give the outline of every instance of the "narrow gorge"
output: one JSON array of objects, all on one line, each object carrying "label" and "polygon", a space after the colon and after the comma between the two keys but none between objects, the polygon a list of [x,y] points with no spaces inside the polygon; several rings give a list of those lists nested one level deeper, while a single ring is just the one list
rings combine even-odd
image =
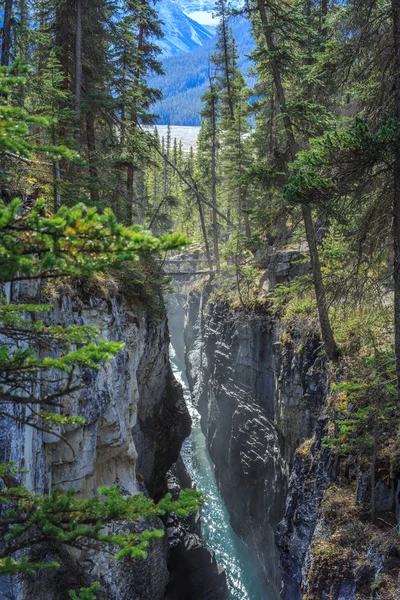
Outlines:
[{"label": "narrow gorge", "polygon": [[[169,319],[172,332],[172,342],[185,365],[193,402],[201,415],[201,426],[214,467],[217,483],[228,512],[233,529],[244,542],[257,569],[255,574],[259,582],[259,591],[250,598],[274,600],[280,597],[282,576],[285,582],[281,598],[300,599],[301,568],[311,542],[314,527],[302,532],[302,548],[296,549],[300,572],[290,565],[284,566],[284,554],[280,556],[278,547],[291,543],[296,545],[300,527],[288,522],[285,535],[290,527],[294,534],[284,543],[276,538],[279,525],[284,517],[290,472],[292,471],[295,451],[302,441],[311,438],[318,427],[326,404],[327,371],[324,359],[318,354],[319,340],[309,340],[300,353],[294,343],[280,341],[280,327],[263,308],[253,311],[230,308],[229,303],[211,299],[215,290],[210,282],[202,286],[179,284],[169,306]],[[284,254],[276,257],[270,268],[270,279],[290,277],[292,255]],[[184,340],[178,337],[183,330]]]},{"label": "narrow gorge", "polygon": [[[197,275],[202,256],[183,254],[169,260],[173,290],[151,308],[129,295],[129,289],[116,280],[108,288],[70,289],[54,291],[47,326],[95,326],[104,341],[123,340],[126,348],[98,371],[85,367],[79,371],[80,390],[67,396],[67,411],[84,418],[84,424],[67,425],[51,433],[10,421],[2,431],[0,450],[2,459],[23,469],[23,483],[40,495],[74,488],[80,497],[91,498],[101,486],[118,486],[126,497],[140,492],[158,501],[167,491],[176,499],[182,489],[195,486],[206,494],[206,503],[199,513],[185,518],[172,514],[145,522],[121,522],[110,525],[112,534],[160,529],[166,534],[150,544],[146,560],[115,560],[112,552],[92,547],[63,550],[50,544],[37,545],[30,555],[31,560],[55,560],[61,563],[59,570],[0,578],[0,598],[20,600],[67,600],[70,590],[99,581],[102,597],[111,600],[298,600],[308,599],[357,600],[386,575],[396,573],[400,565],[396,544],[390,539],[400,517],[400,479],[394,470],[387,474],[383,464],[375,484],[376,512],[387,526],[382,541],[357,514],[369,501],[371,480],[367,465],[354,471],[354,465],[341,464],[327,442],[334,433],[329,403],[333,377],[339,380],[343,373],[334,374],[322,352],[319,336],[298,330],[288,331],[284,323],[272,315],[266,304],[248,310],[220,298],[212,279]],[[298,277],[298,252],[277,254],[267,261],[264,279],[270,288]],[[25,307],[42,300],[38,285],[23,284],[5,288],[4,292]],[[342,535],[342,555],[333,554],[329,539]],[[364,535],[363,550],[353,555],[358,538]],[[346,515],[349,502],[355,515]]]},{"label": "narrow gorge", "polygon": [[[175,291],[169,302],[169,319],[174,349],[181,369],[185,369],[191,396],[189,401],[197,410],[220,494],[227,510],[232,528],[244,543],[253,566],[252,577],[256,585],[249,597],[255,600],[302,600],[306,599],[353,600],[372,597],[384,577],[395,577],[400,564],[393,529],[400,516],[400,482],[393,470],[388,478],[383,466],[376,483],[376,511],[388,525],[384,535],[371,535],[368,525],[359,514],[368,506],[370,490],[370,474],[367,466],[353,473],[354,466],[340,463],[327,441],[334,433],[329,397],[332,393],[333,377],[339,382],[344,373],[333,373],[323,353],[318,335],[300,329],[288,331],[285,323],[273,317],[267,305],[248,310],[219,298],[211,279],[199,283],[193,275],[186,284],[184,274],[196,269],[194,259],[182,263],[177,259]],[[272,256],[266,264],[265,280],[270,288],[293,280],[308,267],[299,264],[299,252],[282,252]],[[332,535],[343,536],[341,557],[332,552],[329,543]],[[244,592],[237,594],[227,566],[231,598],[248,598]],[[354,503],[354,515],[346,516],[347,502]],[[356,548],[358,536],[364,536],[362,549]]]}]

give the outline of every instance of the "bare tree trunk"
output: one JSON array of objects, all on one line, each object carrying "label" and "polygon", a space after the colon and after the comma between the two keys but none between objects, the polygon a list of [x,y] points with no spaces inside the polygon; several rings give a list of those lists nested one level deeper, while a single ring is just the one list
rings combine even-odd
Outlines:
[{"label": "bare tree trunk", "polygon": [[[217,213],[216,209],[217,205],[217,148],[216,137],[217,133],[216,114],[216,107],[214,95],[211,108],[212,114],[212,132],[211,163],[211,183],[212,201],[213,205],[212,214],[213,241],[214,251],[214,258],[216,269],[219,271],[220,267],[219,246]],[[210,91],[213,95],[213,86],[210,79]]]},{"label": "bare tree trunk", "polygon": [[4,20],[2,32],[1,64],[1,66],[5,66],[8,67],[10,63],[11,45],[11,23],[13,7],[13,0],[5,0],[4,16]]},{"label": "bare tree trunk", "polygon": [[[134,207],[134,181],[135,177],[134,156],[132,156],[127,167],[127,194],[128,216],[129,224],[132,224],[133,220],[133,216],[135,212]],[[138,38],[138,46],[137,50],[138,54],[138,61],[140,62],[143,50],[144,32],[144,26],[142,23],[139,27]],[[132,107],[131,120],[134,128],[136,129],[138,125],[138,116],[135,105]],[[138,64],[136,68],[134,77],[136,90],[139,86],[141,73],[140,68],[140,64]]]},{"label": "bare tree trunk", "polygon": [[[330,323],[325,291],[322,275],[311,209],[309,204],[302,203],[302,213],[310,255],[315,291],[317,299],[317,305],[322,337],[328,358],[333,361],[337,361],[339,354]],[[287,107],[285,93],[282,82],[279,65],[276,60],[272,59],[271,64],[272,74],[280,107],[280,111],[284,114],[283,120],[290,156],[292,161],[295,159],[298,149],[294,134],[291,120],[287,113]],[[264,35],[268,49],[273,57],[276,50],[264,2],[264,0],[257,0],[257,5],[261,20]]]},{"label": "bare tree trunk", "polygon": [[[60,51],[60,58],[62,71],[63,75],[62,88],[66,93],[70,88],[70,49],[69,26],[69,17],[66,5],[62,4],[57,9],[57,19],[60,24],[60,26],[57,32],[56,43]],[[68,136],[71,124],[68,120],[65,119],[60,121],[59,128],[60,139],[64,139]],[[60,161],[60,169],[65,176],[68,177],[69,165],[68,161],[62,157]],[[64,100],[60,105],[61,108],[65,108],[67,103]]]},{"label": "bare tree trunk", "polygon": [[[321,16],[323,19],[327,16],[328,12],[328,0],[321,0]],[[325,27],[324,26],[322,30],[322,34],[325,38],[327,34],[327,31]]]},{"label": "bare tree trunk", "polygon": [[[218,271],[220,268],[219,244],[218,233],[218,227],[217,212],[215,207],[212,210],[212,220],[213,238],[214,256],[216,268]],[[216,208],[217,199],[216,188],[215,159],[212,155],[212,202]]]},{"label": "bare tree trunk", "polygon": [[59,16],[60,26],[58,33],[57,43],[61,53],[61,64],[63,75],[63,80],[62,87],[64,91],[68,91],[70,86],[69,75],[69,67],[70,69],[69,60],[70,51],[69,28],[69,17],[66,5],[62,5],[57,9],[62,12]]},{"label": "bare tree trunk", "polygon": [[18,45],[19,51],[21,57],[24,62],[28,62],[28,42],[26,33],[28,26],[28,15],[27,0],[19,0],[18,7],[19,5],[19,16],[20,20],[19,29]]},{"label": "bare tree trunk", "polygon": [[133,203],[134,205],[134,168],[133,164],[129,164],[127,168],[127,177],[126,181],[127,195],[127,217],[128,223],[130,226],[133,222],[134,208]]},{"label": "bare tree trunk", "polygon": [[246,188],[245,187],[241,193],[242,197],[241,203],[243,211],[244,216],[245,234],[247,238],[251,238],[251,230],[248,212],[247,211],[247,199],[248,197]]},{"label": "bare tree trunk", "polygon": [[268,134],[269,146],[269,154],[271,162],[274,158],[274,150],[276,145],[275,132],[275,95],[273,87],[271,85],[271,93],[270,104],[271,116],[269,122],[268,128],[269,130]]},{"label": "bare tree trunk", "polygon": [[313,276],[319,319],[326,353],[330,360],[337,361],[339,354],[331,327],[328,312],[325,292],[316,240],[315,231],[310,204],[301,204],[302,211],[302,215],[305,227],[310,254],[310,258]]},{"label": "bare tree trunk", "polygon": [[[398,397],[400,402],[400,145],[398,141],[396,145],[393,173],[393,215],[394,219],[393,226],[394,250],[394,291],[395,295],[394,302],[395,342],[396,366]],[[395,57],[394,74],[395,72],[395,118],[400,121],[400,0],[392,0],[393,26]]]},{"label": "bare tree trunk", "polygon": [[[2,31],[1,60],[0,62],[2,66],[8,67],[10,62],[11,40],[11,22],[13,6],[13,0],[5,0],[4,19]],[[5,189],[3,185],[4,181],[3,177],[4,177],[5,164],[3,160],[1,160],[0,165],[0,196],[2,196]],[[5,97],[7,97],[7,93],[1,94]]]},{"label": "bare tree trunk", "polygon": [[89,112],[86,119],[87,133],[88,161],[89,163],[90,189],[90,196],[92,204],[98,205],[99,201],[98,178],[98,172],[97,167],[95,163],[95,153],[96,149],[95,136],[94,120],[92,112]]},{"label": "bare tree trunk", "polygon": [[202,205],[198,196],[196,196],[201,224],[201,226],[204,242],[205,243],[206,255],[209,269],[212,271],[213,267],[210,251],[205,223],[204,215]]},{"label": "bare tree trunk", "polygon": [[54,163],[54,211],[57,212],[61,207],[61,198],[59,190],[59,184],[61,180],[60,163],[57,159]]},{"label": "bare tree trunk", "polygon": [[83,0],[77,0],[76,9],[76,37],[75,60],[75,111],[76,133],[78,142],[78,146],[80,146],[80,131],[81,109],[82,72],[82,4]]}]

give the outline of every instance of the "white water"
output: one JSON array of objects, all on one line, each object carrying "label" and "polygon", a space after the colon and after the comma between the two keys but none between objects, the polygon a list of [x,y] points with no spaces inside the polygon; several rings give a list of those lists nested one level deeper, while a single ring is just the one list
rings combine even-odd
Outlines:
[{"label": "white water", "polygon": [[204,541],[215,553],[217,562],[224,567],[232,600],[268,600],[266,594],[262,591],[253,561],[250,557],[246,546],[235,534],[230,524],[228,513],[220,494],[216,483],[213,465],[208,452],[205,439],[200,426],[200,415],[192,404],[185,373],[179,368],[173,348],[171,346],[171,363],[176,378],[182,385],[186,402],[193,422],[191,435],[184,443],[181,454],[185,464],[197,489],[201,490],[207,496],[207,502],[202,510],[201,527],[201,536]]}]

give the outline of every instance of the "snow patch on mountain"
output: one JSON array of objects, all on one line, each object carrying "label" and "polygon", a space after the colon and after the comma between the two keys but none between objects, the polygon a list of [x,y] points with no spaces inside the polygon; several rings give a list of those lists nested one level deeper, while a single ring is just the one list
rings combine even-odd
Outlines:
[{"label": "snow patch on mountain", "polygon": [[196,11],[185,13],[185,14],[203,26],[210,26],[210,25],[214,26],[218,25],[218,19],[211,13],[206,11],[202,11],[198,10],[200,11]]},{"label": "snow patch on mountain", "polygon": [[188,52],[202,45],[213,37],[213,33],[185,14],[181,9],[177,3],[170,0],[160,0],[156,5],[160,19],[163,23],[162,28],[164,37],[157,41],[157,45],[163,50],[163,58]]},{"label": "snow patch on mountain", "polygon": [[[186,15],[202,25],[218,25],[218,19],[214,16],[215,8],[215,0],[172,0]],[[244,0],[233,0],[230,4],[231,7],[237,9],[241,8],[244,4]]]}]

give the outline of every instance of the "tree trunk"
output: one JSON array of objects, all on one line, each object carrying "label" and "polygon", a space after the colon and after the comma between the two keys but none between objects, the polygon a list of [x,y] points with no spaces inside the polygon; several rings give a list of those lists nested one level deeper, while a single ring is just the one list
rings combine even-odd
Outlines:
[{"label": "tree trunk", "polygon": [[247,188],[244,188],[242,192],[241,191],[242,198],[241,203],[244,216],[245,234],[247,238],[251,238],[251,230],[248,212],[247,201],[248,196],[247,192]]},{"label": "tree trunk", "polygon": [[[217,133],[216,114],[216,106],[214,97],[213,97],[211,109],[212,111],[212,131],[211,164],[211,182],[212,202],[214,206],[212,210],[212,225],[213,235],[214,259],[216,270],[220,270],[219,244],[218,235],[218,228],[217,213],[216,209],[217,205],[217,153],[216,135]],[[210,91],[213,95],[213,88],[210,81]]]},{"label": "tree trunk", "polygon": [[[301,203],[302,213],[310,255],[319,318],[322,337],[324,343],[327,356],[332,361],[337,361],[339,354],[338,349],[335,341],[330,323],[325,291],[319,258],[314,226],[312,218],[312,213],[309,204]],[[279,64],[272,57],[271,62],[272,73],[280,108],[281,113],[284,113],[283,122],[291,160],[295,159],[298,149],[294,134],[291,120],[287,113],[287,107],[285,93],[282,82]],[[276,52],[276,48],[273,39],[272,30],[269,23],[264,0],[257,0],[257,5],[261,20],[263,33],[265,38],[268,49],[273,57]]]},{"label": "tree trunk", "polygon": [[234,109],[231,88],[231,84],[229,70],[229,62],[228,49],[227,45],[228,43],[226,29],[226,24],[225,7],[222,16],[223,38],[223,42],[224,64],[226,77],[227,95],[230,117],[233,122],[234,118]]},{"label": "tree trunk", "polygon": [[[394,252],[394,310],[395,332],[395,345],[398,398],[400,402],[400,142],[398,141],[396,145],[395,152],[393,174],[393,215],[394,219],[393,224]],[[395,79],[394,83],[395,113],[396,119],[400,121],[400,0],[392,0],[393,28],[395,59],[394,69]]]},{"label": "tree trunk", "polygon": [[5,0],[4,16],[4,20],[2,34],[1,64],[1,66],[5,66],[8,67],[10,63],[11,45],[11,23],[13,7],[13,0]]},{"label": "tree trunk", "polygon": [[374,444],[372,457],[371,464],[371,518],[372,524],[375,520],[376,514],[376,464],[377,460],[378,440],[378,410],[376,410],[373,417],[373,434]]},{"label": "tree trunk", "polygon": [[[66,93],[70,88],[70,75],[69,71],[70,67],[70,49],[69,26],[69,16],[67,6],[63,4],[57,7],[56,20],[59,25],[56,32],[56,43],[60,53],[60,59],[63,76],[62,88]],[[59,121],[59,135],[61,140],[67,138],[70,132],[71,122],[67,118]],[[64,176],[64,177],[68,177],[69,168],[70,166],[68,161],[62,157],[60,161],[60,169]],[[67,103],[64,101],[60,103],[60,108],[65,108]]]},{"label": "tree trunk", "polygon": [[58,159],[54,163],[54,211],[57,212],[61,207],[61,198],[59,189],[59,185],[61,180],[60,163]]},{"label": "tree trunk", "polygon": [[196,199],[197,201],[201,225],[202,232],[205,245],[207,261],[209,270],[212,271],[213,267],[210,251],[207,234],[204,217],[203,209],[200,200],[196,194]]},{"label": "tree trunk", "polygon": [[127,182],[126,186],[127,190],[127,224],[130,225],[133,223],[134,208],[133,203],[134,205],[134,168],[133,164],[129,164],[127,168]]},{"label": "tree trunk", "polygon": [[339,354],[330,323],[326,299],[324,283],[323,282],[321,268],[315,234],[315,230],[310,205],[303,203],[301,206],[303,219],[309,248],[311,264],[320,324],[323,339],[326,353],[331,361],[337,361]]},{"label": "tree trunk", "polygon": [[98,205],[99,201],[98,178],[98,172],[97,167],[95,163],[95,151],[96,153],[95,134],[93,112],[90,110],[86,118],[87,134],[88,160],[89,164],[90,188],[90,195],[91,201],[94,205]]},{"label": "tree trunk", "polygon": [[[271,59],[271,68],[275,87],[281,113],[284,113],[283,122],[290,153],[291,160],[294,160],[298,150],[293,131],[291,120],[287,113],[286,99],[278,63],[273,59]],[[273,39],[271,27],[270,27],[264,2],[264,0],[258,0],[258,10],[260,15],[264,37],[265,37],[268,50],[272,53],[277,53]]]},{"label": "tree trunk", "polygon": [[[134,155],[131,155],[130,162],[127,167],[127,201],[128,223],[133,224],[133,216],[135,212],[134,207],[134,186],[135,170],[133,162],[134,162]],[[144,25],[140,23],[138,35],[138,45],[137,49],[138,55],[138,63],[135,72],[134,78],[135,84],[135,88],[139,89],[140,78],[141,74],[140,65],[141,56],[143,51],[144,31]],[[134,103],[131,113],[131,120],[133,127],[133,131],[135,132],[138,125],[138,116],[136,108]]]},{"label": "tree trunk", "polygon": [[21,59],[26,63],[29,59],[29,43],[27,37],[27,30],[29,25],[28,20],[28,11],[27,4],[26,0],[19,0],[18,7],[19,5],[19,20],[20,18],[19,29],[18,46]]},{"label": "tree trunk", "polygon": [[69,60],[70,49],[69,30],[69,17],[66,5],[61,5],[58,10],[62,12],[58,14],[58,19],[60,23],[60,27],[59,27],[57,44],[60,49],[61,57],[61,64],[63,75],[63,82],[62,86],[64,91],[69,91],[69,67],[70,69]]},{"label": "tree trunk", "polygon": [[[324,19],[325,19],[328,13],[328,0],[321,0],[321,18]],[[327,30],[324,23],[321,31],[323,36],[326,37],[327,33]]]},{"label": "tree trunk", "polygon": [[75,60],[75,112],[76,134],[79,148],[80,145],[80,132],[81,110],[81,101],[82,79],[82,4],[83,0],[77,0],[76,9],[76,37]]}]

